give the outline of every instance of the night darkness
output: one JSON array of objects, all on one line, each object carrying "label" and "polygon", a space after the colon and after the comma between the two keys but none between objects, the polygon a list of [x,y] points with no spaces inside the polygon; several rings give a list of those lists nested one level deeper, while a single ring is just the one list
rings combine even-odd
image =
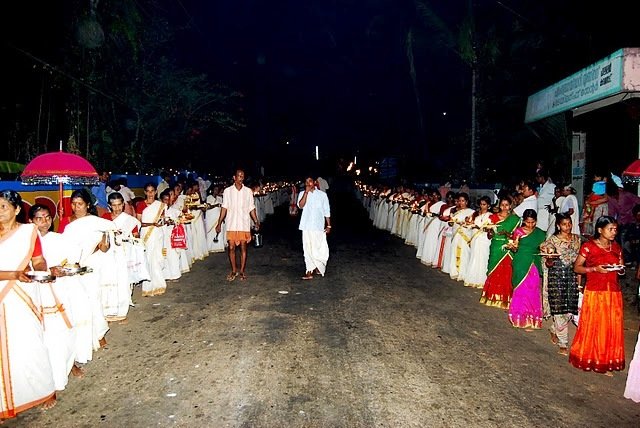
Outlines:
[{"label": "night darkness", "polygon": [[[436,180],[455,171],[464,176],[468,170],[471,77],[469,65],[459,56],[459,46],[448,45],[442,27],[458,40],[471,4],[479,55],[478,148],[479,178],[493,179],[517,174],[536,157],[535,150],[545,148],[545,156],[553,156],[554,147],[524,127],[524,113],[527,96],[620,48],[640,46],[640,39],[633,23],[638,7],[622,2],[590,7],[579,1],[442,1],[420,2],[382,0],[360,1],[254,1],[139,0],[133,3],[142,28],[158,17],[166,22],[171,36],[161,53],[181,68],[206,75],[211,83],[221,83],[241,95],[230,109],[245,125],[233,131],[202,125],[163,144],[149,140],[152,152],[143,167],[188,166],[226,174],[232,165],[265,166],[266,174],[283,175],[300,172],[313,163],[314,146],[319,146],[323,165],[333,165],[338,158],[376,160],[386,156],[399,156],[405,176]],[[5,143],[3,157],[15,157],[24,162],[29,153],[15,149],[17,142],[38,139],[40,149],[55,150],[60,139],[66,141],[71,132],[71,75],[119,99],[134,99],[122,68],[116,78],[90,81],[70,59],[108,65],[117,46],[109,35],[125,2],[98,1],[95,19],[104,27],[106,47],[78,50],[74,27],[90,2],[74,1],[12,4],[3,22],[4,72],[1,127]],[[133,137],[134,107],[92,94],[90,103],[112,103],[113,141],[108,157],[96,152],[95,157],[122,166],[118,155]],[[513,152],[524,147],[534,151],[525,165],[514,162]],[[24,51],[66,73],[62,77],[56,70],[43,79],[42,64],[17,49]],[[419,4],[426,4],[444,27],[426,19]],[[411,53],[415,69],[415,80],[410,76],[408,33],[412,35]],[[101,126],[97,114],[93,126]]]}]

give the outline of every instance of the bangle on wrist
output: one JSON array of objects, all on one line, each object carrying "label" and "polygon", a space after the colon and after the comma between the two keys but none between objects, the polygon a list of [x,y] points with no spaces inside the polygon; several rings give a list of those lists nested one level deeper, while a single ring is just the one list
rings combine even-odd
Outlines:
[{"label": "bangle on wrist", "polygon": [[328,225],[325,227],[330,229],[331,227],[331,225]]}]

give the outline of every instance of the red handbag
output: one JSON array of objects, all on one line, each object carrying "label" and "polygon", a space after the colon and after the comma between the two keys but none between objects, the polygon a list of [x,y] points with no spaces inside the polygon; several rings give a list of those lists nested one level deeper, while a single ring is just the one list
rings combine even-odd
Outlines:
[{"label": "red handbag", "polygon": [[187,249],[186,233],[183,224],[179,224],[175,226],[172,231],[170,239],[171,243],[171,247],[175,249]]}]

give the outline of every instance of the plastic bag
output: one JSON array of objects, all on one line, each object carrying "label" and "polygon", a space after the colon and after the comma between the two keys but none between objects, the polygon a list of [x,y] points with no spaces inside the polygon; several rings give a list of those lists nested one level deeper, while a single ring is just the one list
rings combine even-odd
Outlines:
[{"label": "plastic bag", "polygon": [[178,223],[173,229],[171,233],[171,237],[170,239],[171,243],[171,247],[175,249],[187,249],[187,242],[186,233],[183,225]]}]

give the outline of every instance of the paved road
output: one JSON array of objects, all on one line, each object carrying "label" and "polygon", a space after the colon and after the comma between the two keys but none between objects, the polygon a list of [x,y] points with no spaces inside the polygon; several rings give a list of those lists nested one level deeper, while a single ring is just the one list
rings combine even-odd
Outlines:
[{"label": "paved road", "polygon": [[[177,283],[171,283],[165,296],[142,299],[136,289],[129,325],[114,325],[108,335],[109,347],[97,353],[84,379],[72,379],[66,391],[60,392],[58,405],[49,411],[31,410],[4,426],[125,427],[187,426],[194,427],[625,427],[639,426],[640,406],[622,398],[626,371],[610,377],[576,370],[551,345],[545,331],[528,333],[510,327],[505,312],[478,304],[479,291],[466,288],[442,274],[422,265],[414,257],[415,251],[387,233],[372,229],[354,198],[339,194],[333,201],[333,235],[329,238],[332,252],[327,277],[300,281],[304,269],[297,223],[282,211],[265,222],[265,248],[251,249],[247,282],[226,283],[227,263],[224,254],[211,255]],[[627,358],[631,359],[639,319],[628,309]]]}]

